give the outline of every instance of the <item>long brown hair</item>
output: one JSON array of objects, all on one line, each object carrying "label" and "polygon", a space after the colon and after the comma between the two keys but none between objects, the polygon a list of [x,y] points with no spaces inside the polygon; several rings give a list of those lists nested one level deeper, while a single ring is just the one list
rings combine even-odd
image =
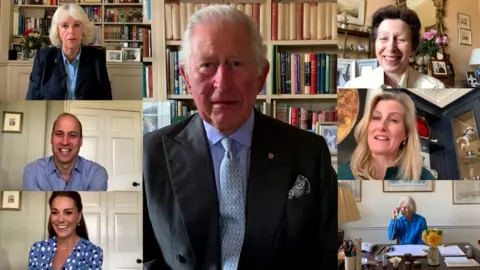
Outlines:
[{"label": "long brown hair", "polygon": [[[83,207],[80,194],[78,192],[72,191],[59,191],[61,192],[56,191],[58,192],[53,192],[49,199],[49,206],[51,210],[53,200],[57,197],[67,197],[73,200],[76,208],[81,215],[81,218],[78,226],[76,226],[76,234],[80,237],[89,240],[88,233],[84,219],[84,217],[82,213]],[[49,216],[48,225],[48,238],[51,238],[57,235],[55,231],[52,226],[50,217]]]}]

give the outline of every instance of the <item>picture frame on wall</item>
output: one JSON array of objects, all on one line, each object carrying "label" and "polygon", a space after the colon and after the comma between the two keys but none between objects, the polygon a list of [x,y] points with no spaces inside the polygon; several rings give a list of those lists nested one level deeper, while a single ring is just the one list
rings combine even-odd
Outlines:
[{"label": "picture frame on wall", "polygon": [[336,156],[338,149],[337,139],[338,137],[338,130],[337,125],[324,125],[322,124],[320,128],[320,134],[322,135],[326,142],[331,154]]},{"label": "picture frame on wall", "polygon": [[428,180],[383,180],[382,182],[383,188],[383,192],[434,192],[434,181]]},{"label": "picture frame on wall", "polygon": [[356,66],[356,74],[358,74],[357,78],[358,77],[361,76],[376,69],[378,66],[378,61],[375,57],[375,59],[357,59],[355,60]]},{"label": "picture frame on wall", "polygon": [[3,210],[21,211],[21,191],[1,191],[0,197],[1,201],[0,209]]},{"label": "picture frame on wall", "polygon": [[337,87],[342,88],[349,81],[356,77],[355,60],[353,59],[338,59],[337,64]]},{"label": "picture frame on wall", "polygon": [[2,133],[22,133],[23,119],[23,112],[15,112],[3,111]]},{"label": "picture frame on wall", "polygon": [[452,181],[452,202],[454,205],[461,204],[480,204],[480,181],[463,181],[460,180],[456,181]]},{"label": "picture frame on wall", "polygon": [[470,30],[459,28],[459,44],[462,45],[467,45],[471,46],[472,44],[472,34],[471,30]]},{"label": "picture frame on wall", "polygon": [[355,201],[356,202],[361,202],[361,187],[362,181],[358,180],[338,180],[340,186],[340,182],[343,185],[349,186],[352,189]]},{"label": "picture frame on wall", "polygon": [[364,26],[365,22],[365,15],[366,5],[365,0],[338,0],[337,21],[343,21],[346,17],[348,20],[348,24]]},{"label": "picture frame on wall", "polygon": [[466,14],[460,13],[458,13],[458,25],[460,28],[470,30],[471,28],[470,20],[470,16]]}]

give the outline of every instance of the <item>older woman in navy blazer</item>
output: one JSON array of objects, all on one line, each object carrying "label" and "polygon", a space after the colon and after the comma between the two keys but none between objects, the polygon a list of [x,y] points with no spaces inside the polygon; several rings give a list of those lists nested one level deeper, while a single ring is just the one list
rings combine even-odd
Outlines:
[{"label": "older woman in navy blazer", "polygon": [[35,57],[26,100],[112,100],[112,93],[106,65],[105,51],[86,46],[92,42],[94,35],[94,27],[81,7],[76,4],[64,4],[58,8],[53,16],[49,37],[53,47],[43,49],[38,51]]}]

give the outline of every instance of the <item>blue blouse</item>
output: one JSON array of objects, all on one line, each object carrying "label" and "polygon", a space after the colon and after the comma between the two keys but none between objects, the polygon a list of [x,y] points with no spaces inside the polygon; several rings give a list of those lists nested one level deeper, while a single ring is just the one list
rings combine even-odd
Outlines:
[{"label": "blue blouse", "polygon": [[[63,265],[61,269],[72,270],[81,270],[90,269],[101,270],[103,262],[103,250],[82,237],[71,252],[69,256]],[[42,241],[38,241],[33,244],[30,252],[28,270],[49,270],[53,269],[53,258],[57,249],[56,236],[47,240]]]},{"label": "blue blouse", "polygon": [[394,221],[395,220],[391,219],[389,226],[388,232],[389,240],[393,240],[399,238],[399,244],[425,244],[422,239],[422,235],[423,231],[427,229],[427,223],[425,218],[415,213],[413,213],[411,221],[408,221],[404,216],[397,218],[395,227],[395,231],[393,228]]}]

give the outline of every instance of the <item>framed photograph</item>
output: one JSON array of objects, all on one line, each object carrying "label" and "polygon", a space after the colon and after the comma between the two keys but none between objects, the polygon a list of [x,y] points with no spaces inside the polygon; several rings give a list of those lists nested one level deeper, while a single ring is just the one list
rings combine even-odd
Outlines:
[{"label": "framed photograph", "polygon": [[432,60],[431,63],[432,74],[435,76],[448,76],[448,70],[445,62],[444,61],[436,60]]},{"label": "framed photograph", "polygon": [[447,68],[447,72],[450,77],[455,77],[454,68],[452,63],[448,63],[446,64]]},{"label": "framed photograph", "polygon": [[355,60],[353,59],[338,59],[337,64],[337,87],[342,88],[340,87],[344,87],[345,84],[352,79],[356,77],[356,75],[355,70],[356,72],[355,64]]},{"label": "framed photograph", "polygon": [[356,66],[356,74],[358,74],[358,76],[357,77],[372,71],[378,67],[378,61],[375,57],[375,59],[357,59],[355,60]]},{"label": "framed photograph", "polygon": [[337,134],[338,128],[337,130],[337,125],[321,125],[320,130],[321,135],[323,136],[326,141],[326,142],[331,154],[336,155],[337,153]]},{"label": "framed photograph", "polygon": [[472,44],[472,34],[471,30],[470,30],[459,28],[459,44],[462,45],[467,45],[471,46]]},{"label": "framed photograph", "polygon": [[342,21],[346,17],[348,20],[348,24],[364,26],[365,20],[365,6],[366,8],[365,0],[338,0],[337,17],[337,21]]},{"label": "framed photograph", "polygon": [[383,180],[383,192],[434,192],[434,181],[428,180]]},{"label": "framed photograph", "polygon": [[123,54],[122,50],[107,50],[106,53],[106,61],[109,62],[122,62]]},{"label": "framed photograph", "polygon": [[1,199],[1,204],[0,209],[3,210],[15,210],[17,211],[21,210],[21,192],[19,191],[1,191],[0,197]]},{"label": "framed photograph", "polygon": [[122,61],[127,62],[140,62],[141,60],[141,49],[139,48],[122,48],[122,55],[123,53]]},{"label": "framed photograph", "polygon": [[23,48],[22,48],[21,44],[17,43],[12,43],[12,50],[16,51],[18,55],[19,52],[23,52]]},{"label": "framed photograph", "polygon": [[3,122],[2,133],[22,133],[23,117],[23,112],[10,112],[4,111],[3,114]]},{"label": "framed photograph", "polygon": [[361,187],[362,181],[360,180],[338,180],[339,184],[343,185],[348,186],[352,189],[355,201],[356,202],[361,202]]},{"label": "framed photograph", "polygon": [[471,87],[476,87],[480,86],[477,81],[475,74],[475,71],[467,71],[466,74],[466,78],[467,84]]},{"label": "framed photograph", "polygon": [[452,182],[452,200],[453,204],[480,204],[480,181],[457,180]]},{"label": "framed photograph", "polygon": [[460,28],[470,30],[470,16],[466,14],[460,13],[458,13],[458,25]]}]

